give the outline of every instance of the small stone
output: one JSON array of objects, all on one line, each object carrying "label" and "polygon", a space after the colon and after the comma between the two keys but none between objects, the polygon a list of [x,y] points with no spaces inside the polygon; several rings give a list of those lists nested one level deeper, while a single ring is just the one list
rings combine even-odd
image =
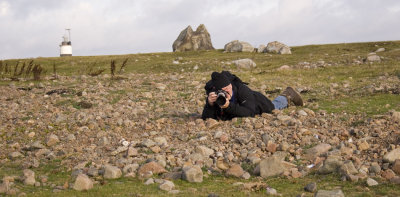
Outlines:
[{"label": "small stone", "polygon": [[154,140],[158,146],[168,146],[168,145],[167,141],[165,137],[155,137]]},{"label": "small stone", "polygon": [[362,140],[364,141],[359,141],[357,144],[359,152],[360,151],[368,150],[370,147],[370,145],[366,142],[368,141]]},{"label": "small stone", "polygon": [[229,169],[229,165],[225,162],[223,158],[218,158],[217,163],[218,164],[216,164],[219,169],[223,170],[227,170]]},{"label": "small stone", "polygon": [[122,176],[122,172],[121,171],[118,167],[109,165],[105,165],[104,170],[104,175],[103,175],[105,179],[116,179],[121,177]]},{"label": "small stone", "polygon": [[251,177],[250,173],[246,172],[242,175],[241,179],[242,178],[246,180],[250,179]]},{"label": "small stone", "polygon": [[394,184],[398,184],[399,186],[400,182],[400,177],[398,176],[396,176],[392,178],[391,177],[390,182]]},{"label": "small stone", "polygon": [[215,193],[211,193],[207,196],[210,197],[219,197],[219,195]]},{"label": "small stone", "polygon": [[59,140],[58,136],[54,134],[50,134],[50,137],[49,135],[46,142],[47,146],[51,146],[49,147],[53,146],[59,142]]},{"label": "small stone", "polygon": [[215,128],[215,127],[219,125],[219,122],[217,120],[209,118],[209,119],[206,120],[206,124],[209,129]]},{"label": "small stone", "polygon": [[33,138],[34,137],[36,133],[32,131],[33,132],[29,132],[28,136],[29,138]]},{"label": "small stone", "polygon": [[338,189],[339,190],[321,190],[317,191],[317,193],[313,196],[316,197],[345,197],[344,192],[343,194],[342,190]]},{"label": "small stone", "polygon": [[151,171],[151,174],[159,174],[167,172],[164,167],[163,167],[159,164],[156,162],[152,161],[152,162],[147,163],[141,166],[138,171],[138,175],[139,177],[143,177],[150,173]]},{"label": "small stone", "polygon": [[76,179],[74,184],[73,189],[79,191],[84,191],[89,190],[93,188],[93,182],[87,175],[83,174],[79,174]]},{"label": "small stone", "polygon": [[267,186],[266,193],[269,195],[277,195],[277,193],[276,189],[268,187]]},{"label": "small stone", "polygon": [[164,179],[171,180],[177,180],[182,178],[182,172],[168,172],[164,174],[163,174],[162,178]]},{"label": "small stone", "polygon": [[179,190],[178,190],[172,190],[167,193],[174,195],[181,193],[180,192]]},{"label": "small stone", "polygon": [[17,151],[9,153],[9,157],[11,160],[15,160],[15,159],[24,157],[25,156],[21,153]]},{"label": "small stone", "polygon": [[35,172],[31,170],[27,169],[26,168],[23,172],[24,180],[24,184],[27,185],[34,185],[36,183],[35,176]]},{"label": "small stone", "polygon": [[281,66],[276,70],[284,71],[282,70],[290,70],[291,68],[291,67],[287,65],[283,65]]},{"label": "small stone", "polygon": [[392,118],[393,122],[396,122],[400,123],[400,112],[395,111],[395,112],[392,113]]},{"label": "small stone", "polygon": [[226,171],[226,175],[229,176],[233,176],[238,178],[242,176],[244,174],[244,170],[242,168],[239,164],[235,164],[233,165]]},{"label": "small stone", "polygon": [[327,152],[331,149],[331,145],[329,144],[319,144],[307,150],[304,156],[304,158],[310,160],[314,160],[314,159],[322,154]]},{"label": "small stone", "polygon": [[152,178],[150,178],[147,180],[146,181],[144,184],[147,185],[154,184],[154,179]]},{"label": "small stone", "polygon": [[89,169],[87,173],[89,176],[94,177],[98,176],[99,174],[99,170],[96,168],[93,167],[89,168]]},{"label": "small stone", "polygon": [[305,191],[310,192],[315,192],[317,188],[317,184],[314,182],[307,184],[304,188]]},{"label": "small stone", "polygon": [[200,167],[198,166],[186,166],[188,167],[184,167],[183,170],[182,179],[187,180],[189,182],[194,182],[198,183],[203,182],[203,173]]},{"label": "small stone", "polygon": [[123,172],[124,174],[133,173],[135,173],[139,167],[139,164],[135,163],[133,164],[129,164],[125,166],[124,165]]},{"label": "small stone", "polygon": [[370,61],[374,62],[374,61],[378,62],[382,60],[381,59],[378,55],[375,54],[377,53],[369,53],[367,56],[367,60]]},{"label": "small stone", "polygon": [[378,185],[378,182],[371,178],[368,178],[366,182],[369,187]]},{"label": "small stone", "polygon": [[400,148],[396,148],[398,149],[395,149],[391,151],[385,155],[384,154],[383,160],[384,162],[393,163],[397,160],[395,159],[400,159]]},{"label": "small stone", "polygon": [[67,139],[67,140],[71,142],[76,140],[76,138],[74,134],[68,134]]},{"label": "small stone", "polygon": [[263,178],[267,178],[273,176],[279,175],[283,173],[285,169],[285,168],[282,163],[282,161],[274,157],[270,157],[261,161],[259,165],[260,170],[260,174]]},{"label": "small stone", "polygon": [[164,191],[170,191],[175,187],[174,183],[168,180],[164,180],[164,181],[163,183],[159,185],[159,189],[163,190]]},{"label": "small stone", "polygon": [[389,180],[396,176],[394,172],[390,169],[383,171],[381,174],[382,177],[388,180]]},{"label": "small stone", "polygon": [[323,165],[318,171],[318,173],[323,174],[327,174],[335,172],[337,172],[339,169],[343,164],[343,162],[339,160],[335,157],[334,156],[330,156],[325,160]]},{"label": "small stone", "polygon": [[381,170],[381,168],[378,163],[372,163],[369,169],[369,170],[371,173],[380,174]]},{"label": "small stone", "polygon": [[395,173],[400,175],[400,159],[396,159],[392,167],[392,169]]},{"label": "small stone", "polygon": [[207,147],[203,146],[197,146],[195,150],[195,152],[200,154],[205,157],[209,157],[210,155],[214,154],[214,150],[211,149]]},{"label": "small stone", "polygon": [[127,151],[127,157],[137,156],[138,154],[138,150],[135,148],[131,146],[130,146]]}]

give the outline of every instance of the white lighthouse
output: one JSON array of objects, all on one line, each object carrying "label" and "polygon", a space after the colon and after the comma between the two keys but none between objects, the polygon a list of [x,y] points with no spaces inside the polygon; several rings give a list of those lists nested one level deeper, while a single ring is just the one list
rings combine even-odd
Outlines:
[{"label": "white lighthouse", "polygon": [[[70,29],[66,29],[65,35],[63,36],[63,40],[60,46],[60,57],[65,56],[72,56],[72,47],[71,42]],[[67,34],[68,31],[68,36]]]}]

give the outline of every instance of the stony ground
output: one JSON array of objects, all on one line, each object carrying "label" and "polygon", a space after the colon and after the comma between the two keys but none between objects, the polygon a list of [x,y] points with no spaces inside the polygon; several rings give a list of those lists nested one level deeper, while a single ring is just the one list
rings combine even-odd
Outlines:
[{"label": "stony ground", "polygon": [[[320,92],[327,96],[356,92],[348,85],[328,84],[329,89],[306,86],[296,87],[307,100],[305,107],[290,107],[284,110],[249,118],[236,118],[231,121],[201,120],[200,116],[205,100],[203,87],[209,76],[209,72],[181,72],[177,73],[153,73],[148,74],[130,73],[121,75],[119,80],[110,80],[109,74],[91,77],[85,75],[73,76],[61,76],[56,80],[44,80],[38,83],[18,83],[10,82],[0,88],[0,165],[5,166],[18,166],[24,173],[18,174],[3,172],[3,180],[0,186],[0,194],[26,195],[22,186],[16,186],[17,182],[27,186],[50,187],[53,193],[68,190],[91,190],[94,185],[103,185],[109,180],[127,177],[141,180],[144,185],[158,184],[159,189],[174,194],[180,194],[173,182],[181,179],[193,183],[202,183],[204,177],[224,175],[241,179],[234,184],[250,191],[264,190],[269,194],[284,193],[268,186],[263,180],[278,176],[289,179],[297,179],[315,174],[336,174],[340,180],[356,183],[361,182],[370,187],[381,184],[400,184],[400,112],[390,110],[393,106],[385,106],[389,112],[372,116],[361,113],[331,113],[319,108],[318,101],[312,99],[314,94]],[[397,89],[400,79],[394,75],[384,75],[369,84],[363,84],[367,92],[384,93],[390,95],[398,95]],[[40,167],[55,161],[64,168],[69,175],[63,183],[48,181],[48,174],[35,174]],[[317,183],[304,183],[306,194],[343,196],[342,190],[317,190]],[[256,90],[270,93],[269,98],[278,95],[279,89],[263,87]],[[238,71],[234,74],[249,76],[249,71]],[[291,69],[297,69],[305,62],[295,65]],[[224,195],[220,194],[201,194],[212,196]],[[324,66],[331,66],[324,62],[318,62]]]}]

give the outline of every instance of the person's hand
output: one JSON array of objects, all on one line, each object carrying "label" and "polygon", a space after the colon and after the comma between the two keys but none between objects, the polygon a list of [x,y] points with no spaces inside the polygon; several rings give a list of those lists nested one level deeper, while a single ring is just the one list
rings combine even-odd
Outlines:
[{"label": "person's hand", "polygon": [[226,97],[226,102],[223,106],[219,106],[223,109],[224,109],[228,107],[230,103],[228,99]]},{"label": "person's hand", "polygon": [[217,94],[216,96],[215,92],[210,92],[208,96],[208,104],[211,106],[213,106],[217,98]]}]

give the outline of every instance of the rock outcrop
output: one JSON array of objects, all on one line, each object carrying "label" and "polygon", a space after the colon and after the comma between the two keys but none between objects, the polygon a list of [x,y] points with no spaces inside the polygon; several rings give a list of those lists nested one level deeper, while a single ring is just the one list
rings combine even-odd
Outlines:
[{"label": "rock outcrop", "polygon": [[213,50],[214,48],[212,45],[211,38],[209,33],[206,28],[202,23],[193,33],[193,31],[190,25],[181,32],[178,37],[174,42],[172,47],[174,52],[177,51],[177,52],[188,51],[209,50]]}]

